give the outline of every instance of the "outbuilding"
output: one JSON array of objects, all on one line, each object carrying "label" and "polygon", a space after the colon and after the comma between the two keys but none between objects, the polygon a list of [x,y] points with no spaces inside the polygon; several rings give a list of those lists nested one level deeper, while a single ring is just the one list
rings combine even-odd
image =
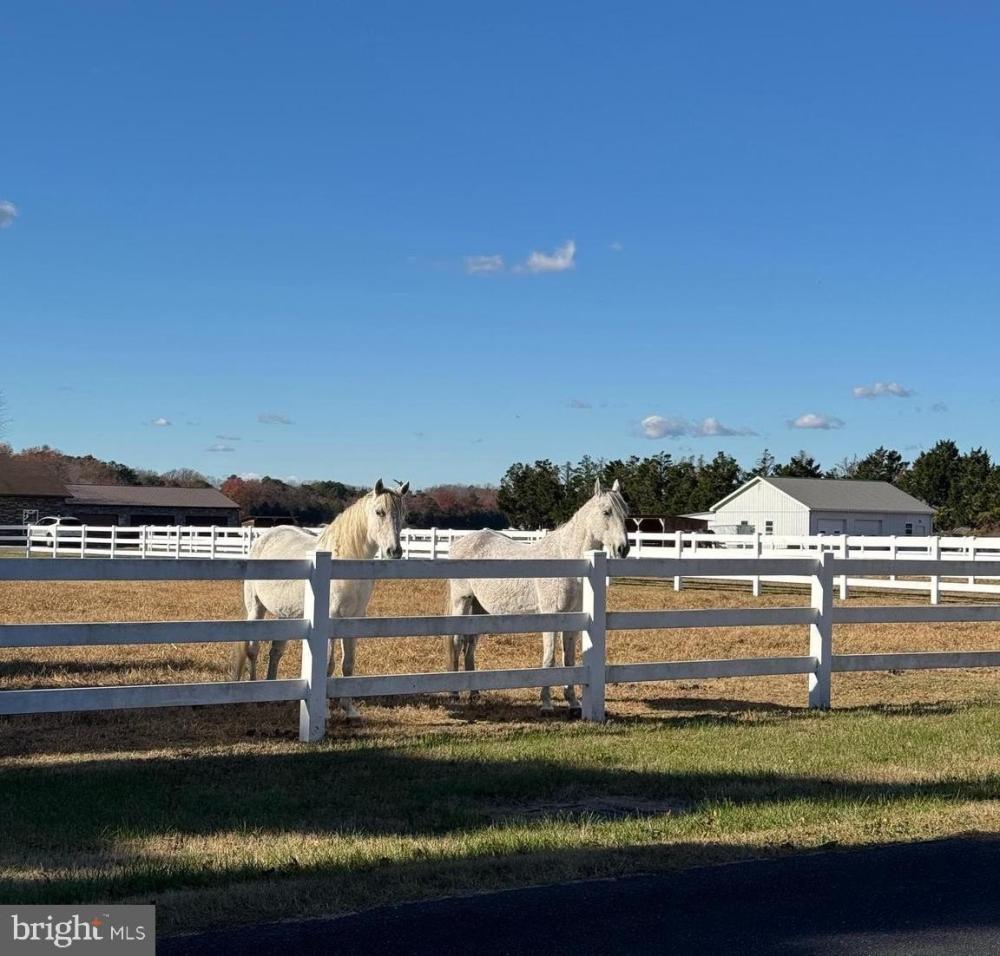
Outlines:
[{"label": "outbuilding", "polygon": [[717,533],[758,532],[781,535],[808,535],[827,534],[924,536],[933,533],[933,508],[887,482],[843,479],[765,477],[757,476],[712,506],[711,529]]}]

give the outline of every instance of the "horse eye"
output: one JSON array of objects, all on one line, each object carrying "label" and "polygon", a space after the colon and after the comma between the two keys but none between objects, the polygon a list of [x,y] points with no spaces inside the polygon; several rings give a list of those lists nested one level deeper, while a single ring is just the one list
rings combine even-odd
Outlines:
[{"label": "horse eye", "polygon": [[613,510],[609,509],[604,511],[604,515],[609,517],[612,515],[612,511]]},{"label": "horse eye", "polygon": [[375,514],[379,517],[384,517],[386,512],[382,509],[377,509]]}]

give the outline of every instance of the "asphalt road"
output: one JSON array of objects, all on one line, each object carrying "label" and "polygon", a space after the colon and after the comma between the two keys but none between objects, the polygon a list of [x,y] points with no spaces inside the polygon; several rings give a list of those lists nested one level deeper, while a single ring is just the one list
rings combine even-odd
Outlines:
[{"label": "asphalt road", "polygon": [[434,954],[544,954],[550,956],[675,953],[780,954],[787,956],[822,954],[896,954],[909,956],[1000,953],[1000,839],[985,837],[812,854],[700,868],[659,875],[566,884],[375,909],[346,917],[243,927],[236,930],[162,940],[157,948],[161,956],[208,956],[322,954]]}]

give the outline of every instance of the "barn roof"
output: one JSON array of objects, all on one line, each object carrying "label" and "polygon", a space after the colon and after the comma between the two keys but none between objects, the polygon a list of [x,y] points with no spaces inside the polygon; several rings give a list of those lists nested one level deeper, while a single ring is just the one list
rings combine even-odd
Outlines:
[{"label": "barn roof", "polygon": [[932,514],[934,509],[888,482],[847,479],[763,477],[758,476],[711,507],[713,513],[754,484],[763,481],[781,491],[810,509],[818,511],[834,511]]},{"label": "barn roof", "polygon": [[34,463],[20,461],[5,457],[0,459],[0,495],[9,496],[66,498],[68,493],[65,484],[45,469]]},{"label": "barn roof", "polygon": [[67,484],[72,504],[149,507],[186,508],[237,509],[238,504],[214,488],[183,488],[175,487]]}]

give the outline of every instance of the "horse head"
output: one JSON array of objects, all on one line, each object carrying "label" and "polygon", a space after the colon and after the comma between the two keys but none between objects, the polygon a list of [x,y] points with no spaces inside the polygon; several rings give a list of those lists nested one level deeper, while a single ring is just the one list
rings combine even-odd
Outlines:
[{"label": "horse head", "polygon": [[613,557],[626,557],[629,551],[626,523],[629,511],[621,492],[620,482],[616,479],[610,490],[604,491],[598,478],[595,482],[594,494],[585,507],[587,527],[591,540],[599,542],[601,548]]},{"label": "horse head", "polygon": [[400,543],[400,535],[405,515],[404,498],[408,491],[409,482],[403,483],[396,489],[386,488],[380,477],[365,500],[367,518],[368,540],[381,551],[385,557],[400,558],[403,552]]}]

